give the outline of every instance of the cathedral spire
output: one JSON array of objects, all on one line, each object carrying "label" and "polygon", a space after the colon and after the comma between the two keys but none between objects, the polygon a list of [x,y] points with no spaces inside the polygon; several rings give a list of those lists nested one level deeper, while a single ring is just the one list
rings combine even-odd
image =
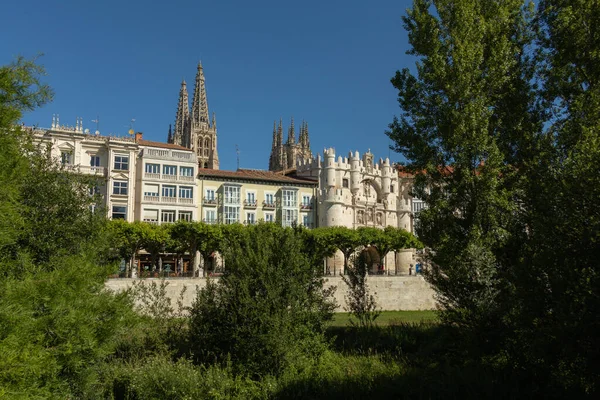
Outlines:
[{"label": "cathedral spire", "polygon": [[293,144],[295,143],[295,135],[294,124],[294,120],[292,116],[291,121],[291,125],[288,132],[288,143]]},{"label": "cathedral spire", "polygon": [[169,128],[167,142],[169,143],[173,143],[173,141],[172,126],[173,125],[169,124]]},{"label": "cathedral spire", "polygon": [[216,114],[214,111],[212,114],[212,119],[211,128],[214,130],[216,130]]},{"label": "cathedral spire", "polygon": [[205,86],[205,79],[203,71],[202,63],[200,61],[197,68],[197,72],[195,80],[194,94],[192,106],[192,122],[193,126],[198,126],[202,123],[209,124],[209,117],[207,99],[206,91]]},{"label": "cathedral spire", "polygon": [[187,147],[190,147],[188,127],[189,123],[189,103],[186,83],[184,79],[181,84],[175,124],[175,130],[172,136],[172,143]]}]

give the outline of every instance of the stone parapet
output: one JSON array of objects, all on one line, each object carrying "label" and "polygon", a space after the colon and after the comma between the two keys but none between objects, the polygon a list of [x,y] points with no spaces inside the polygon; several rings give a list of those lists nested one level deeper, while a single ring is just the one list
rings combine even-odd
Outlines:
[{"label": "stone parapet", "polygon": [[[371,276],[366,279],[369,290],[375,297],[379,308],[386,311],[393,310],[427,310],[436,308],[433,288],[420,276]],[[182,299],[185,306],[190,306],[195,298],[197,289],[203,289],[206,285],[207,278],[174,278],[165,280],[169,283],[165,290],[171,301],[174,307],[183,287],[187,288]],[[338,305],[336,312],[344,312],[346,307],[345,298],[347,287],[341,277],[327,277],[325,287],[337,286],[334,297]],[[161,279],[110,279],[105,282],[105,287],[113,291],[122,291],[141,281],[149,284],[153,281],[159,283]]]}]

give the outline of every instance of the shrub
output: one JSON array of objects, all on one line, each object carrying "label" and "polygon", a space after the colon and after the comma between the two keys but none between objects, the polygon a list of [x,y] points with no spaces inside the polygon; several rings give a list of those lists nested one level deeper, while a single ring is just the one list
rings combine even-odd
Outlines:
[{"label": "shrub", "polygon": [[206,287],[198,292],[197,298],[192,307],[190,324],[192,347],[197,361],[224,361],[230,357],[235,369],[252,374],[276,373],[290,365],[305,360],[314,360],[327,348],[324,336],[325,322],[331,318],[334,304],[329,298],[331,291],[323,289],[323,280],[319,277],[320,266],[311,265],[302,250],[302,241],[299,233],[270,224],[260,224],[241,231],[239,240],[233,241],[229,250],[225,252],[226,271],[219,283],[209,281]]}]

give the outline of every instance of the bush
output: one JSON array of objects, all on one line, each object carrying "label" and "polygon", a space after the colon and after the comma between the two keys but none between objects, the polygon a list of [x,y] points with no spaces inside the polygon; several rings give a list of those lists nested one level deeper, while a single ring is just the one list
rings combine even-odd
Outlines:
[{"label": "bush", "polygon": [[316,359],[327,348],[324,336],[325,322],[331,318],[334,304],[329,298],[331,291],[323,289],[323,281],[319,274],[321,266],[312,265],[302,251],[302,241],[299,233],[270,224],[260,224],[241,231],[239,240],[233,241],[229,250],[225,252],[226,271],[219,283],[209,281],[206,287],[198,292],[197,298],[192,307],[190,325],[192,346],[196,360],[200,362],[224,361],[230,358],[236,370],[255,375],[278,372],[295,363]]}]

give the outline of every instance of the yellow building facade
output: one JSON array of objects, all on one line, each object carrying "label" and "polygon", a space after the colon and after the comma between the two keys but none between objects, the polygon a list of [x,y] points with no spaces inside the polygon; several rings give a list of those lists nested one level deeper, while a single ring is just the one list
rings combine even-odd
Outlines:
[{"label": "yellow building facade", "polygon": [[254,224],[260,221],[279,223],[284,226],[291,226],[300,225],[312,228],[316,227],[317,217],[317,211],[316,198],[318,181],[308,178],[295,178],[272,172],[260,170],[250,170],[242,169],[235,171],[228,171],[200,168],[197,177],[200,202],[199,207],[199,220],[211,224],[221,223],[226,224],[238,223],[247,224]]}]

